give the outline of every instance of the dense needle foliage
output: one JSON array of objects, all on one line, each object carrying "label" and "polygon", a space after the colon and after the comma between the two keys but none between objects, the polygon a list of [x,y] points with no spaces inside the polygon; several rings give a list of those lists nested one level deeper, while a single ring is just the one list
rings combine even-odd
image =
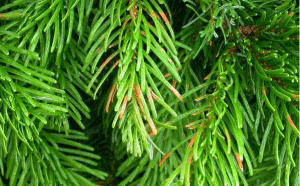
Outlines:
[{"label": "dense needle foliage", "polygon": [[295,0],[259,0],[255,1],[245,0],[104,0],[1,0],[0,5],[0,185],[20,186],[27,185],[146,185],[150,186],[185,185],[299,185],[299,6]]}]

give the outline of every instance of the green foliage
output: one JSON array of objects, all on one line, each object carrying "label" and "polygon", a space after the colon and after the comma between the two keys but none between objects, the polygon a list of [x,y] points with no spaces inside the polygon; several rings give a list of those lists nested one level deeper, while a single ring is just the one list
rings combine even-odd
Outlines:
[{"label": "green foliage", "polygon": [[[119,181],[119,185],[286,185],[299,185],[299,18],[299,8],[296,1],[257,1],[237,0],[233,1],[151,0],[105,0],[101,1],[87,0],[5,0],[0,3],[0,156],[0,185],[96,185],[106,178],[108,184]],[[112,162],[99,160],[103,150],[99,147],[103,137],[94,134],[105,135],[112,143],[108,145],[118,167],[107,169]],[[118,177],[112,182],[108,179]]]},{"label": "green foliage", "polygon": [[[99,159],[99,156],[89,153],[94,149],[75,141],[85,139],[84,134],[70,130],[70,118],[77,122],[80,127],[84,129],[84,125],[81,121],[83,116],[90,118],[89,109],[83,101],[80,90],[86,90],[86,85],[92,76],[90,73],[81,73],[82,66],[76,60],[85,56],[83,49],[76,40],[82,36],[83,26],[78,25],[78,31],[73,30],[74,23],[80,24],[80,19],[75,19],[74,8],[67,12],[63,7],[76,6],[75,2],[52,1],[32,1],[17,1],[6,3],[0,8],[1,14],[1,45],[0,62],[1,80],[0,84],[1,90],[1,125],[0,129],[1,137],[1,180],[6,179],[9,185],[49,185],[54,184],[67,185],[71,183],[75,185],[93,185],[93,183],[78,173],[85,172],[103,179],[107,174],[93,168],[97,163],[90,158]],[[49,130],[54,131],[49,134]],[[85,151],[80,150],[82,147]]]}]

